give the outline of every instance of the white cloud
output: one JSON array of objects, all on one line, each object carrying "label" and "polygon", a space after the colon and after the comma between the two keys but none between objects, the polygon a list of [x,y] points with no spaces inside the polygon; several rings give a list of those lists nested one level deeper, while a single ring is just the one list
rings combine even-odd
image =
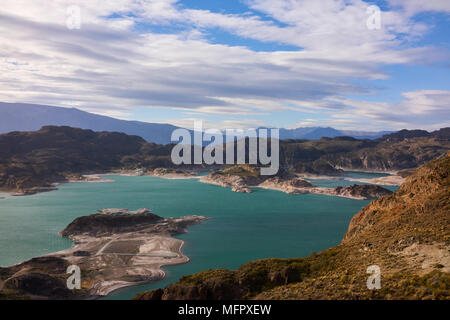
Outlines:
[{"label": "white cloud", "polygon": [[[366,2],[359,0],[286,1],[250,0],[246,2],[254,12],[262,12],[274,20],[261,19],[256,13],[228,14],[185,8],[176,0],[127,0],[105,1],[98,0],[44,1],[9,0],[3,2],[0,11],[0,101],[25,102],[58,105],[76,105],[85,110],[126,117],[132,109],[140,107],[171,108],[205,114],[248,116],[261,116],[271,112],[291,110],[328,113],[355,107],[355,102],[342,98],[346,95],[372,93],[372,89],[363,87],[348,79],[383,79],[389,76],[380,68],[392,64],[401,64],[432,61],[439,58],[435,48],[407,46],[398,37],[399,32],[417,36],[424,32],[425,26],[411,20],[408,14],[401,10],[382,12],[382,30],[368,30],[366,26]],[[265,42],[273,42],[301,47],[298,51],[255,52],[250,48],[208,43],[208,31],[212,28],[219,28],[239,36]],[[70,30],[66,27],[67,9],[71,5],[79,5],[81,9],[81,30]],[[436,97],[434,93],[404,93],[407,101],[417,101],[416,107],[424,112],[429,112],[431,96]],[[181,32],[172,34],[153,33],[145,29],[144,24],[171,26],[180,26]],[[375,104],[378,113],[360,111],[357,116],[372,117],[389,112],[390,104]],[[433,9],[446,10],[446,6],[440,1]],[[233,120],[233,125],[249,124],[247,119],[240,123]],[[416,3],[409,11],[422,10]]]},{"label": "white cloud", "polygon": [[408,1],[402,0],[389,0],[389,4],[395,7],[395,6],[403,8],[409,16],[414,15],[420,12],[430,11],[443,12],[450,12],[450,1],[446,0],[406,0]]},{"label": "white cloud", "polygon": [[420,91],[406,92],[402,93],[403,99],[397,103],[379,102],[364,101],[342,98],[332,98],[337,102],[350,106],[350,110],[344,109],[334,114],[332,123],[337,124],[347,120],[352,126],[347,126],[346,129],[357,129],[362,120],[370,123],[372,127],[380,128],[401,129],[406,127],[411,128],[420,128],[432,130],[450,126],[450,91],[440,90],[418,90]]},{"label": "white cloud", "polygon": [[266,122],[259,120],[246,119],[242,120],[218,120],[214,121],[205,119],[200,117],[190,117],[192,118],[187,118],[172,120],[167,122],[173,125],[186,128],[193,130],[195,122],[201,122],[203,129],[217,129],[221,130],[232,129],[243,129],[256,128],[260,127],[267,126]]}]

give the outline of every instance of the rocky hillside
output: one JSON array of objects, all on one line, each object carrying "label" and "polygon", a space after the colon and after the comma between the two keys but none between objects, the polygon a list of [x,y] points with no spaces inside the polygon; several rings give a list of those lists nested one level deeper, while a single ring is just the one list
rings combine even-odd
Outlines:
[{"label": "rocky hillside", "polygon": [[360,140],[349,137],[323,138],[319,140],[310,141],[300,140],[286,140],[281,142],[280,149],[280,160],[283,166],[294,168],[296,172],[320,175],[340,175],[340,169],[365,170],[393,171],[417,167],[445,153],[450,151],[450,128],[445,128],[431,133],[421,130],[404,130],[373,140],[366,139]]},{"label": "rocky hillside", "polygon": [[145,142],[142,138],[121,133],[107,132],[97,132],[67,127],[59,127],[47,126],[38,131],[32,132],[16,132],[0,135],[0,189],[13,190],[31,193],[41,190],[51,189],[51,183],[64,181],[72,174],[77,174],[87,172],[101,172],[117,168],[146,166],[151,167],[167,166],[172,165],[169,158],[170,148]]},{"label": "rocky hillside", "polygon": [[[237,270],[210,270],[183,277],[180,281],[165,288],[139,294],[136,299],[323,299],[450,299],[450,233],[448,229],[450,222],[450,152],[448,154],[421,167],[394,193],[373,201],[354,217],[342,242],[337,246],[305,258],[279,259],[268,259],[251,262],[242,266]],[[373,265],[379,266],[381,273],[381,290],[368,290],[366,283],[368,277],[367,268]]]}]

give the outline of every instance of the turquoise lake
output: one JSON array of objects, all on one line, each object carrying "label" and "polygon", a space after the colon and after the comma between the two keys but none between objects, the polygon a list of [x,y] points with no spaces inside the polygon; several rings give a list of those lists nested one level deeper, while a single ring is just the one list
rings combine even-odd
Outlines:
[{"label": "turquoise lake", "polygon": [[[206,216],[213,219],[189,228],[188,233],[176,236],[186,242],[183,251],[191,259],[190,263],[163,268],[168,275],[163,281],[122,289],[111,294],[105,299],[129,299],[141,291],[162,287],[177,280],[183,275],[220,267],[234,269],[251,260],[270,257],[302,257],[338,244],[344,235],[351,217],[367,204],[368,200],[357,200],[321,195],[290,195],[275,191],[258,189],[252,194],[235,193],[226,188],[200,183],[196,179],[184,180],[168,180],[149,176],[139,177],[115,176],[107,176],[115,182],[93,183],[70,183],[60,185],[57,191],[22,197],[13,197],[1,194],[0,207],[0,266],[9,266],[37,256],[72,247],[71,241],[59,236],[58,232],[78,216],[89,215],[102,208],[126,208],[132,210],[146,207],[162,217],[179,217],[193,214]],[[356,182],[341,180],[318,180],[312,182],[322,186],[350,185]],[[372,178],[384,175],[364,173],[348,173],[353,178]]]}]

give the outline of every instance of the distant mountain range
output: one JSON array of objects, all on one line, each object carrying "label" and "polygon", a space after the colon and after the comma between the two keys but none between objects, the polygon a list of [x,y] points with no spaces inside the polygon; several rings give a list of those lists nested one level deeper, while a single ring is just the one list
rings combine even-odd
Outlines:
[{"label": "distant mountain range", "polygon": [[[35,131],[46,125],[68,126],[97,131],[107,131],[122,132],[127,134],[140,136],[148,142],[152,142],[160,144],[169,144],[172,132],[179,127],[168,124],[151,123],[136,121],[121,120],[110,117],[89,113],[78,109],[19,103],[4,103],[0,102],[0,133],[7,133],[13,131]],[[377,132],[353,131],[338,130],[330,127],[304,127],[306,128],[288,129],[280,129],[280,139],[300,139],[313,140],[325,137],[349,136],[360,139],[375,139],[392,132],[385,131]]]},{"label": "distant mountain range", "polygon": [[383,136],[383,135],[392,133],[393,131],[368,132],[364,131],[359,131],[339,130],[329,127],[302,127],[304,128],[288,129],[280,129],[280,139],[301,139],[314,140],[319,139],[323,137],[327,137],[332,138],[340,136],[348,136],[353,137],[359,139],[375,139]]},{"label": "distant mountain range", "polygon": [[121,132],[130,135],[136,135],[141,137],[147,141],[162,144],[169,144],[172,132],[178,127],[168,124],[150,123],[135,121],[131,121],[121,120],[110,117],[93,114],[74,108],[68,108],[18,103],[0,103],[0,133],[7,133],[13,131],[35,131],[46,125],[67,126],[100,131]]}]

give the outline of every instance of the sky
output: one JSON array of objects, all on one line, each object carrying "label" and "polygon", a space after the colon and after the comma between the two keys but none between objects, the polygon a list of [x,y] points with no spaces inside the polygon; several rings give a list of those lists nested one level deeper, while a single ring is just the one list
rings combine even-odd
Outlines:
[{"label": "sky", "polygon": [[394,0],[374,1],[352,0],[44,0],[3,0],[0,9],[0,101],[27,103],[79,108],[86,111],[123,119],[172,124],[191,128],[194,120],[201,120],[206,128],[252,128],[261,126],[291,128],[317,126],[330,126],[338,129],[372,131],[422,128],[432,130],[450,126],[450,0]]}]

